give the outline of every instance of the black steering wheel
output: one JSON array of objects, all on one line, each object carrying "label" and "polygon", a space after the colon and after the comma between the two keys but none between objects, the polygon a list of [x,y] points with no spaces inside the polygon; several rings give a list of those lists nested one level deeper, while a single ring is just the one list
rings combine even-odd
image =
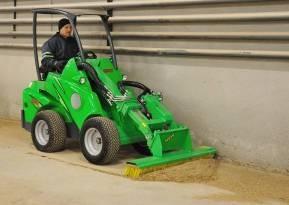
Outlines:
[{"label": "black steering wheel", "polygon": [[[89,50],[83,50],[84,57],[87,59],[94,59],[98,57],[96,55],[93,51]],[[78,52],[77,55],[78,56],[80,57],[80,52]]]}]

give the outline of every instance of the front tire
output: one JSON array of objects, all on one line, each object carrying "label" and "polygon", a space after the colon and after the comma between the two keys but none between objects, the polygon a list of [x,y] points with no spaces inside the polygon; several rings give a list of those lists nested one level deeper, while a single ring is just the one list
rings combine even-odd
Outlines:
[{"label": "front tire", "polygon": [[65,146],[65,140],[67,135],[66,130],[65,122],[64,121],[59,114],[51,110],[45,110],[47,111],[42,111],[38,113],[33,121],[32,126],[31,133],[34,146],[40,151],[45,152],[55,152],[63,150]]},{"label": "front tire", "polygon": [[120,145],[118,132],[114,124],[110,119],[102,117],[94,117],[88,120],[87,120],[83,127],[81,134],[80,145],[81,143],[81,149],[84,156],[88,161],[94,164],[107,164],[111,162],[116,159],[117,154],[119,150]]}]

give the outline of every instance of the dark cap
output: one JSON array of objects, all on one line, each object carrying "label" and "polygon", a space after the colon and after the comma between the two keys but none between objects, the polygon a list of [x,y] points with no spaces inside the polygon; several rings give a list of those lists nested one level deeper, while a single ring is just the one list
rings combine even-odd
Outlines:
[{"label": "dark cap", "polygon": [[61,18],[63,19],[59,20],[58,24],[58,28],[59,30],[63,27],[68,24],[70,24],[69,20],[65,18]]}]

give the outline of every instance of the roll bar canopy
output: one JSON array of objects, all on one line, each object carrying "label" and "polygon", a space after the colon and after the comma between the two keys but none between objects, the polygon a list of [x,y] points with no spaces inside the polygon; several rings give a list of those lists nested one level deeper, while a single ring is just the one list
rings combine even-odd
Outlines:
[{"label": "roll bar canopy", "polygon": [[108,24],[108,18],[111,17],[105,13],[107,12],[97,10],[85,9],[66,9],[66,10],[51,8],[40,8],[38,9],[32,9],[33,15],[33,42],[34,56],[37,74],[38,80],[42,80],[41,77],[39,70],[38,48],[37,47],[37,15],[40,14],[45,14],[62,15],[66,17],[69,21],[72,27],[73,32],[79,49],[80,54],[81,62],[85,62],[85,58],[82,45],[77,29],[76,30],[77,18],[78,16],[89,15],[96,15],[100,17],[106,30],[108,41],[109,42],[112,55],[113,64],[116,69],[117,67],[117,63],[114,48],[113,43]]}]

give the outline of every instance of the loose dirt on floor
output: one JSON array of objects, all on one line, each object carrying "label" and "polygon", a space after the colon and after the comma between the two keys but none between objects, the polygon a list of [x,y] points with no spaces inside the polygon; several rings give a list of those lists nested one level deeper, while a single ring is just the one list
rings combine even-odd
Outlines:
[{"label": "loose dirt on floor", "polygon": [[242,166],[232,162],[225,162],[221,160],[209,159],[199,159],[176,166],[145,174],[139,178],[139,180],[148,181],[171,181],[183,183],[199,183],[211,185],[220,188],[228,190],[234,193],[233,195],[214,195],[209,198],[216,200],[252,201],[259,202],[264,199],[272,199],[284,202],[289,204],[289,176],[280,174],[258,170],[250,167]]},{"label": "loose dirt on floor", "polygon": [[211,181],[216,179],[216,173],[220,162],[214,159],[200,159],[192,161],[181,164],[156,171],[142,175],[139,179],[139,180],[146,181],[170,181],[186,183],[194,183]]},{"label": "loose dirt on floor", "polygon": [[[223,191],[210,194],[192,197],[195,200],[206,200],[218,202],[223,205],[222,201],[226,204],[258,204],[289,204],[289,176],[260,170],[250,167],[242,166],[231,162],[227,162],[217,159],[199,159],[165,169],[145,174],[139,179],[141,182],[146,181],[176,182],[179,184],[204,186]],[[85,160],[81,153],[77,142],[68,143],[66,151],[55,153],[44,153],[36,151],[32,143],[31,138],[29,133],[22,129],[19,121],[9,121],[0,119],[0,150],[6,153],[10,151],[34,158],[37,157],[41,160],[45,159],[61,163],[68,166],[72,165],[76,167],[120,176],[127,160],[134,155],[128,154],[133,150],[121,150],[120,157],[116,163],[108,166],[98,166],[90,164]]]}]

